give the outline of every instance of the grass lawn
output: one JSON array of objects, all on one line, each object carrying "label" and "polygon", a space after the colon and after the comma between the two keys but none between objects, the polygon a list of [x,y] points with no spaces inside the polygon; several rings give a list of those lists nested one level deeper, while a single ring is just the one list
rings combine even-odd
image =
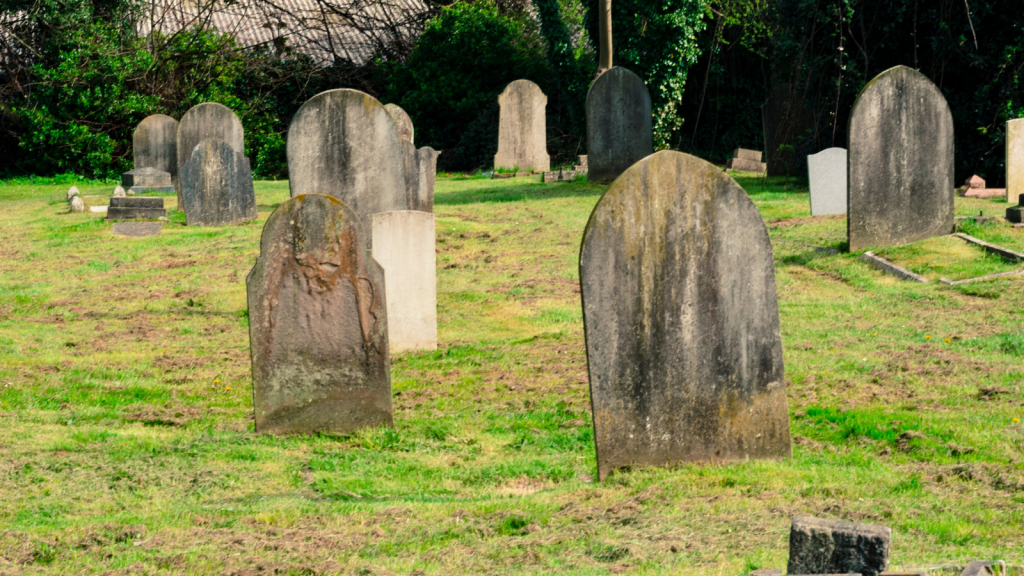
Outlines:
[{"label": "grass lawn", "polygon": [[[262,223],[288,195],[287,182],[257,182],[260,221],[235,228],[187,228],[177,212],[159,237],[115,238],[99,214],[68,214],[64,185],[0,185],[0,574],[598,574],[617,573],[739,576],[756,567],[785,568],[790,516],[801,514],[888,525],[894,530],[892,566],[936,565],[978,559],[1024,560],[1024,276],[950,287],[897,281],[847,254],[817,250],[844,246],[844,217],[810,217],[807,191],[799,183],[736,177],[759,206],[774,244],[794,449],[792,460],[636,470],[597,484],[576,262],[583,227],[603,188],[580,182],[543,184],[536,179],[439,179],[436,197],[440,350],[392,357],[396,426],[348,436],[272,437],[254,435],[244,279],[258,253]],[[931,278],[958,278],[1015,268],[959,240],[939,238],[880,253]],[[994,224],[969,228],[974,236],[1024,252],[1024,231]],[[1006,202],[957,198],[957,214],[1002,213]],[[111,187],[80,186],[84,195],[109,195]]]}]

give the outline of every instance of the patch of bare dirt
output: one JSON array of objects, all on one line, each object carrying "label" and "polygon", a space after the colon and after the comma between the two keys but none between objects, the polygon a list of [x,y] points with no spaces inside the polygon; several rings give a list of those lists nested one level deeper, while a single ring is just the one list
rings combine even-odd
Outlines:
[{"label": "patch of bare dirt", "polygon": [[199,408],[184,407],[171,409],[157,408],[146,408],[134,412],[128,413],[123,416],[126,421],[133,422],[138,422],[145,425],[162,426],[174,426],[178,427],[183,426],[194,420],[204,412]]}]

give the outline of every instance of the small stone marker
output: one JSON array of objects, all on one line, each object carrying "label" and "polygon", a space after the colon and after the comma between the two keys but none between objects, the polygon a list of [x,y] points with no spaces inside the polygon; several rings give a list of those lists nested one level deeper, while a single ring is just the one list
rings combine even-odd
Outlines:
[{"label": "small stone marker", "polygon": [[[992,565],[990,561],[970,561],[961,574],[961,576],[990,576],[993,574]],[[1007,574],[1004,570],[1002,574]]]},{"label": "small stone marker", "polygon": [[362,428],[392,424],[392,398],[389,368],[388,335],[384,271],[366,249],[369,239],[354,211],[332,196],[310,194],[294,197],[281,204],[268,219],[262,232],[260,256],[246,279],[256,427],[256,432],[277,434],[327,432],[345,435]]},{"label": "small stone marker", "polygon": [[965,186],[971,189],[986,189],[986,184],[985,180],[976,175],[973,175],[965,181]]},{"label": "small stone marker", "polygon": [[877,576],[888,568],[891,540],[891,530],[887,527],[800,516],[795,516],[792,521],[788,570],[788,574],[841,574],[858,573],[864,576]]},{"label": "small stone marker", "polygon": [[[411,166],[413,172],[406,175],[407,209],[428,212],[432,212],[433,208],[436,173],[436,164],[439,152],[430,147],[423,147],[414,151],[414,157]],[[403,162],[405,162],[405,149],[403,143]]]},{"label": "small stone marker", "polygon": [[74,195],[70,201],[70,207],[72,212],[85,212],[85,203],[79,195]]},{"label": "small stone marker", "polygon": [[93,213],[107,213],[108,210],[108,206],[90,206],[89,211]]},{"label": "small stone marker", "polygon": [[395,104],[390,103],[383,106],[394,122],[400,138],[414,144],[414,128],[410,117],[402,108]]},{"label": "small stone marker", "polygon": [[1024,191],[1024,118],[1012,119],[1006,123],[1006,147],[1005,151],[1006,173],[1006,199],[1008,203],[1019,204],[1019,197]]},{"label": "small stone marker", "polygon": [[126,192],[124,188],[122,186],[118,185],[119,186],[116,186],[113,192],[112,197],[124,197],[126,196]]},{"label": "small stone marker", "polygon": [[988,198],[1006,195],[1006,189],[987,189],[985,180],[976,175],[974,175],[965,181],[963,187],[957,190],[963,197],[984,198]]},{"label": "small stone marker", "polygon": [[574,181],[579,174],[579,172],[572,170],[573,171],[565,170],[544,172],[542,178],[542,182],[546,183],[551,182],[559,182]]},{"label": "small stone marker", "polygon": [[175,190],[170,173],[158,169],[153,167],[145,167],[143,168],[137,168],[131,171],[122,174],[122,186],[136,193],[148,192],[167,193],[174,192]]},{"label": "small stone marker", "polygon": [[142,237],[156,235],[162,231],[163,222],[115,222],[112,226],[112,230],[115,235],[130,237]]},{"label": "small stone marker", "polygon": [[157,219],[167,217],[162,197],[112,197],[107,212],[107,220]]},{"label": "small stone marker", "polygon": [[370,227],[374,213],[408,209],[406,169],[400,138],[391,117],[376,99],[362,92],[349,89],[338,89],[320,93],[304,103],[293,118],[288,130],[287,149],[291,195],[312,194],[328,194],[340,199],[355,212],[365,226]]},{"label": "small stone marker", "polygon": [[651,100],[647,87],[641,78],[628,69],[616,66],[609,69],[598,76],[589,89],[586,101],[587,141],[587,157],[586,162],[589,180],[603,182],[613,180],[635,163],[653,153]]},{"label": "small stone marker", "polygon": [[160,114],[150,116],[141,121],[133,133],[133,145],[134,169],[147,168],[152,168],[168,173],[173,181],[177,179],[178,162],[177,157],[177,140],[178,122],[170,116]]},{"label": "small stone marker", "polygon": [[80,192],[78,188],[74,186],[73,186],[68,189],[67,194],[67,201],[71,201],[73,197],[77,196],[81,193]]},{"label": "small stone marker", "polygon": [[414,350],[437,350],[435,219],[432,213],[408,210],[374,214],[372,218],[373,257],[383,269],[386,281],[386,291],[389,347],[392,353]]},{"label": "small stone marker", "polygon": [[849,183],[848,242],[850,252],[869,248],[908,244],[930,237],[949,234],[953,229],[954,183],[952,115],[942,93],[926,76],[906,66],[898,66],[881,73],[871,81],[858,97],[851,112],[849,124]]},{"label": "small stone marker", "polygon": [[176,137],[177,147],[176,153],[178,180],[174,183],[178,192],[178,206],[182,205],[180,173],[186,162],[190,160],[194,150],[203,140],[210,139],[221,140],[231,146],[235,151],[244,156],[244,132],[241,122],[232,110],[219,103],[208,102],[200,104],[190,109],[182,118],[179,124]]},{"label": "small stone marker", "polygon": [[550,158],[546,149],[546,109],[547,97],[536,84],[528,80],[516,80],[508,85],[499,96],[500,113],[498,145],[498,150],[494,160],[494,168],[515,169],[523,171],[546,171],[550,169]]},{"label": "small stone marker", "polygon": [[185,212],[187,226],[216,226],[235,225],[257,219],[258,215],[251,172],[248,159],[222,140],[208,139],[202,141],[193,151],[189,160],[180,170],[181,201],[178,209]]},{"label": "small stone marker", "polygon": [[727,160],[726,167],[727,170],[734,170],[765,174],[768,164],[761,162],[762,152],[740,148],[733,151],[731,158]]},{"label": "small stone marker", "polygon": [[772,247],[763,220],[745,191],[717,167],[696,157],[673,151],[660,151],[634,164],[612,183],[595,208],[586,227],[580,253],[580,278],[599,477],[604,480],[615,468],[688,462],[722,462],[791,456],[791,445]]},{"label": "small stone marker", "polygon": [[847,152],[844,148],[833,147],[807,157],[810,191],[811,216],[846,213],[848,198],[847,175]]}]

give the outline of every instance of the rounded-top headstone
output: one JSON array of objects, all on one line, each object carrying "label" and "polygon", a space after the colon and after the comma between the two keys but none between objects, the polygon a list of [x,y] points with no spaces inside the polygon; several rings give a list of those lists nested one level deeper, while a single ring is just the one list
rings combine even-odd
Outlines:
[{"label": "rounded-top headstone", "polygon": [[613,67],[600,75],[590,87],[586,102],[588,181],[611,181],[636,162],[653,153],[651,98],[643,79],[624,67]]},{"label": "rounded-top headstone", "polygon": [[366,249],[369,234],[354,212],[334,197],[310,194],[297,196],[282,203],[267,220],[262,233],[259,257],[246,279],[248,304],[256,431],[262,433],[310,433],[322,430],[343,435],[365,427],[392,425],[392,406],[384,271]]},{"label": "rounded-top headstone", "polygon": [[178,163],[177,158],[177,139],[178,121],[167,115],[160,114],[149,116],[142,120],[133,133],[133,145],[134,169],[151,167],[169,173],[174,182],[177,178]]},{"label": "rounded-top headstone", "polygon": [[847,171],[847,152],[844,148],[833,147],[807,157],[811,211],[811,216],[838,214],[846,213],[848,200]]},{"label": "rounded-top headstone", "polygon": [[383,106],[393,120],[398,131],[400,138],[408,141],[414,144],[414,127],[410,117],[402,108],[395,104],[390,103]]},{"label": "rounded-top headstone", "polygon": [[126,197],[126,193],[125,189],[121,186],[119,185],[115,187],[115,188],[112,195],[114,197]]},{"label": "rounded-top headstone", "polygon": [[509,84],[499,96],[500,113],[499,126],[498,151],[494,159],[494,168],[516,169],[520,171],[548,171],[550,167],[550,158],[546,149],[546,108],[547,98],[538,85],[528,80],[520,79]]},{"label": "rounded-top headstone", "polygon": [[179,210],[185,212],[187,226],[216,226],[237,225],[259,218],[249,161],[226,142],[216,139],[204,139],[195,148],[180,173],[181,186]]},{"label": "rounded-top headstone", "polygon": [[70,207],[72,212],[85,212],[85,206],[84,202],[80,196],[76,195],[71,198],[70,203]]},{"label": "rounded-top headstone", "polygon": [[305,194],[326,194],[340,199],[355,212],[365,226],[369,226],[373,214],[406,209],[406,180],[400,139],[391,116],[375,98],[357,90],[337,89],[320,93],[309,100],[297,111],[289,127],[287,145],[290,190],[293,197]]},{"label": "rounded-top headstone", "polygon": [[[177,170],[179,171],[190,158],[195,147],[204,140],[209,139],[221,140],[231,146],[235,151],[244,156],[244,131],[241,123],[236,114],[229,108],[219,103],[207,102],[193,107],[182,117],[177,130]],[[180,193],[180,184],[176,184]]]},{"label": "rounded-top headstone", "polygon": [[948,234],[953,230],[954,185],[954,130],[951,112],[940,90],[923,74],[905,66],[898,66],[881,73],[869,82],[858,96],[850,115],[848,155],[849,175],[848,244],[850,252],[868,248],[907,244],[930,237]]},{"label": "rounded-top headstone", "polygon": [[594,208],[586,227],[580,251],[580,279],[599,476],[603,479],[616,468],[700,461],[727,461],[790,456],[791,446],[772,246],[764,222],[746,192],[720,169],[704,160],[675,151],[660,151],[634,164],[613,182]]},{"label": "rounded-top headstone", "polygon": [[73,197],[77,196],[81,193],[80,192],[78,188],[74,186],[73,186],[68,189],[67,194],[67,200],[70,201]]}]

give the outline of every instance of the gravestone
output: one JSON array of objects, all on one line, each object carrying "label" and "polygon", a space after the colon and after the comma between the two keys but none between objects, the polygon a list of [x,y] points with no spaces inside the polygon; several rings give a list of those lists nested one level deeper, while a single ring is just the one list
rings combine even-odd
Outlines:
[{"label": "gravestone", "polygon": [[158,169],[153,167],[146,167],[142,168],[137,168],[131,171],[122,174],[122,186],[136,193],[148,192],[169,193],[175,190],[170,173]]},{"label": "gravestone", "polygon": [[408,210],[374,214],[372,218],[373,257],[383,269],[386,280],[386,291],[389,346],[392,353],[413,350],[437,350],[435,219],[432,213]]},{"label": "gravestone", "polygon": [[794,176],[804,172],[803,161],[813,142],[814,117],[799,92],[794,90],[791,84],[781,84],[774,88],[765,104],[761,108],[765,145],[766,176]]},{"label": "gravestone", "polygon": [[763,220],[745,191],[717,167],[700,159],[674,151],[660,151],[633,165],[612,183],[594,209],[585,230],[580,255],[580,279],[599,477],[606,478],[615,468],[690,462],[722,462],[791,456],[791,447],[772,247]]},{"label": "gravestone", "polygon": [[1002,197],[1006,196],[1006,189],[988,189],[986,185],[986,181],[977,175],[973,175],[965,181],[963,186],[956,191],[964,197],[979,198],[983,198]]},{"label": "gravestone", "polygon": [[149,116],[141,121],[133,133],[133,145],[134,169],[147,168],[154,168],[169,174],[172,182],[176,180],[178,167],[177,154],[177,141],[178,121],[169,116],[160,114]]},{"label": "gravestone", "polygon": [[432,212],[433,209],[437,159],[440,153],[430,147],[423,147],[416,150],[416,156],[414,186],[407,188],[407,209],[428,212]]},{"label": "gravestone", "polygon": [[386,111],[392,119],[398,132],[400,139],[406,140],[414,144],[414,128],[411,119],[405,111],[396,104],[391,103],[384,105]]},{"label": "gravestone", "polygon": [[587,159],[580,165],[586,165],[590,181],[611,181],[633,164],[653,153],[651,100],[647,87],[639,76],[624,67],[613,67],[600,75],[590,87],[586,101],[587,145]]},{"label": "gravestone", "polygon": [[1006,123],[1006,147],[1005,151],[1006,165],[1006,199],[1008,203],[1019,204],[1019,197],[1024,191],[1024,118],[1012,119]]},{"label": "gravestone", "polygon": [[189,159],[180,169],[181,201],[178,208],[185,213],[187,226],[216,226],[235,225],[256,219],[258,215],[251,172],[248,159],[226,142],[214,139],[206,139],[196,146]]},{"label": "gravestone", "polygon": [[119,185],[120,186],[116,186],[112,194],[113,197],[124,197],[126,196],[126,192],[124,188],[123,187]]},{"label": "gravestone", "polygon": [[281,204],[266,222],[262,233],[260,255],[246,279],[256,432],[277,434],[327,432],[344,435],[362,428],[392,424],[392,399],[389,369],[388,336],[384,272],[366,249],[369,239],[355,213],[335,197],[311,194],[294,197]]},{"label": "gravestone", "polygon": [[788,574],[861,574],[865,576],[877,576],[888,568],[891,542],[891,529],[886,527],[810,517],[795,516],[792,520]]},{"label": "gravestone", "polygon": [[176,138],[178,179],[174,182],[178,195],[178,205],[182,206],[180,171],[191,158],[194,150],[203,140],[210,139],[220,140],[231,146],[235,151],[244,156],[244,132],[241,122],[232,110],[222,104],[209,102],[200,104],[190,109],[182,118],[179,124]]},{"label": "gravestone", "polygon": [[500,109],[498,148],[494,161],[494,169],[516,169],[520,171],[547,171],[550,167],[550,158],[546,149],[546,109],[547,97],[535,83],[521,79],[510,83],[498,97]]},{"label": "gravestone", "polygon": [[162,197],[126,197],[112,197],[106,213],[106,220],[110,221],[117,220],[158,219],[167,217]]},{"label": "gravestone", "polygon": [[289,127],[287,149],[291,195],[312,194],[328,194],[340,199],[353,210],[366,226],[371,226],[372,214],[407,209],[406,164],[403,160],[402,143],[413,145],[400,139],[392,118],[377,100],[362,92],[349,89],[337,89],[321,93],[308,100],[296,113]]},{"label": "gravestone", "polygon": [[727,160],[726,167],[727,170],[736,170],[762,174],[766,172],[767,168],[767,164],[761,161],[763,152],[739,148],[733,151],[732,157]]},{"label": "gravestone", "polygon": [[85,212],[85,204],[83,199],[78,195],[73,195],[70,200],[70,208],[71,212]]},{"label": "gravestone", "polygon": [[71,202],[71,200],[74,196],[78,196],[80,193],[79,189],[76,188],[78,187],[73,186],[68,189],[67,194],[67,201]]},{"label": "gravestone", "polygon": [[855,102],[849,119],[848,174],[848,245],[851,252],[867,248],[908,244],[926,238],[950,233],[953,229],[954,173],[953,123],[949,108],[940,90],[923,74],[904,66],[897,66],[880,74],[868,83]]},{"label": "gravestone", "polygon": [[807,157],[808,173],[809,177],[811,214],[813,216],[846,213],[848,197],[847,176],[847,152],[844,148],[833,147]]}]

